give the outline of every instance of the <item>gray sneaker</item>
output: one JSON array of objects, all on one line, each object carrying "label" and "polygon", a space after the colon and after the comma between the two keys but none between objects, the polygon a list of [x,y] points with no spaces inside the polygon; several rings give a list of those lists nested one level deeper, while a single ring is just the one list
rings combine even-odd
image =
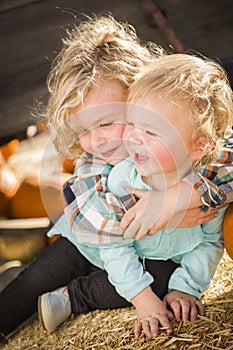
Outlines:
[{"label": "gray sneaker", "polygon": [[47,331],[52,332],[56,330],[64,321],[68,319],[71,314],[71,304],[68,296],[63,293],[66,287],[62,287],[50,292],[46,293],[38,297],[38,314],[39,320]]}]

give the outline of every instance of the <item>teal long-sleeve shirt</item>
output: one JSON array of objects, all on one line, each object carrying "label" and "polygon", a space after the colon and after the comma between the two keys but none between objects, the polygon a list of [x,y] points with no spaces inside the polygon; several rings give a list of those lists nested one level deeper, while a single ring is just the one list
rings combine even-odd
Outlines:
[{"label": "teal long-sleeve shirt", "polygon": [[[223,216],[226,209],[224,208],[219,211],[218,217],[202,225],[183,229],[177,228],[171,231],[163,230],[158,231],[154,236],[147,236],[141,241],[137,241],[133,239],[127,240],[121,240],[115,243],[105,244],[100,245],[96,244],[80,243],[70,228],[70,222],[64,214],[49,234],[50,236],[59,232],[70,240],[80,251],[84,256],[97,266],[107,271],[111,283],[115,286],[118,293],[128,300],[130,300],[153,282],[153,278],[148,272],[144,270],[139,258],[158,259],[166,260],[170,258],[181,265],[172,275],[169,282],[169,289],[177,289],[198,297],[206,290],[216,269],[217,265],[223,254],[222,225]],[[135,169],[133,162],[129,158],[115,166],[109,175],[108,180],[108,190],[114,194],[120,196],[125,194],[124,189],[126,185],[140,189],[148,189]]]}]

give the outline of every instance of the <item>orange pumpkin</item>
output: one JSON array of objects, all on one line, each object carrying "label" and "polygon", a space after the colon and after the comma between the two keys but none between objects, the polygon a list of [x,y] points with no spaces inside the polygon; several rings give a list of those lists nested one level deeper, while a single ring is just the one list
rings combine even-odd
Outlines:
[{"label": "orange pumpkin", "polygon": [[4,145],[0,147],[0,150],[5,160],[6,160],[13,154],[17,151],[19,144],[19,140],[15,139],[13,139],[13,140]]},{"label": "orange pumpkin", "polygon": [[63,162],[63,172],[73,174],[75,166],[74,161],[74,159],[65,158]]},{"label": "orange pumpkin", "polygon": [[12,217],[16,219],[27,218],[46,217],[47,214],[42,201],[39,184],[39,181],[36,177],[34,182],[32,179],[28,179],[24,180],[20,187],[13,198],[11,200],[11,213]]},{"label": "orange pumpkin", "polygon": [[29,177],[24,180],[15,195],[10,201],[10,205],[11,215],[13,219],[30,218],[49,217],[53,222],[57,220],[60,216],[63,211],[64,205],[63,199],[61,194],[61,190],[54,185],[44,186],[39,183],[39,179],[36,175],[35,177]]},{"label": "orange pumpkin", "polygon": [[227,252],[232,259],[233,259],[233,203],[232,203],[227,210],[227,211],[224,218],[223,225],[224,238],[225,246]]}]

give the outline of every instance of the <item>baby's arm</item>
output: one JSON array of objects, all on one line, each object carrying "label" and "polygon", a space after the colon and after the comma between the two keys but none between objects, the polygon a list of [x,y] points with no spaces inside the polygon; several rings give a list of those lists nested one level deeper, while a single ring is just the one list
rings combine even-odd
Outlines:
[{"label": "baby's arm", "polygon": [[[204,310],[199,300],[198,300],[203,292],[207,289],[216,270],[218,264],[223,254],[222,223],[223,218],[226,208],[219,209],[218,217],[202,225],[202,227],[193,228],[193,233],[195,236],[195,229],[202,229],[203,233],[203,241],[199,244],[191,251],[183,255],[181,259],[181,266],[174,271],[169,281],[168,288],[170,292],[164,298],[165,305],[171,308],[177,320],[192,320],[197,317],[197,313],[203,314]],[[181,318],[179,315],[181,312]]]},{"label": "baby's arm", "polygon": [[172,328],[170,324],[169,319],[173,319],[173,314],[166,308],[164,303],[158,298],[149,286],[146,288],[131,300],[132,304],[135,306],[137,315],[137,322],[135,328],[135,338],[138,339],[140,335],[141,331],[143,331],[147,337],[151,338],[153,337],[157,337],[159,332],[159,325],[166,328],[168,334],[172,333]]},{"label": "baby's arm", "polygon": [[142,330],[150,338],[158,335],[158,327],[162,326],[167,328],[167,332],[171,333],[172,329],[169,320],[173,317],[172,313],[167,310],[164,304],[151,289],[150,285],[153,281],[153,277],[148,272],[143,270],[143,266],[139,260],[134,248],[132,239],[127,241],[123,241],[114,247],[99,246],[101,259],[104,263],[104,269],[108,272],[108,277],[112,285],[114,285],[118,293],[123,297],[129,301],[135,306],[137,315],[137,323],[135,327],[135,337],[138,338]]}]

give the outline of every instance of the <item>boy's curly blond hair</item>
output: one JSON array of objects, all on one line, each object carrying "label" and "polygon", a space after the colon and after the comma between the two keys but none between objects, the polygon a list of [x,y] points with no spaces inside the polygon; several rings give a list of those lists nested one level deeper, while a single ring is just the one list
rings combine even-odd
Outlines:
[{"label": "boy's curly blond hair", "polygon": [[[211,151],[204,156],[201,160],[201,164],[208,164],[214,157],[217,151],[223,144],[225,135],[229,127],[233,126],[233,106],[232,91],[229,83],[227,79],[227,75],[223,68],[216,62],[205,57],[199,57],[189,54],[169,54],[159,58],[156,62],[151,64],[135,77],[135,82],[130,86],[128,100],[131,103],[136,103],[140,98],[140,103],[145,99],[154,97],[169,102],[173,102],[184,109],[184,123],[189,122],[192,133],[192,140],[194,142],[202,137],[214,141],[214,146]],[[194,167],[200,165],[199,161]]]},{"label": "boy's curly blond hair", "polygon": [[[48,124],[57,130],[57,136],[55,144],[58,151],[63,155],[67,153],[77,138],[77,134],[72,136],[73,131],[66,122],[68,118],[77,107],[82,104],[88,92],[98,79],[110,81],[113,80],[118,82],[126,89],[126,93],[133,80],[135,75],[143,66],[153,62],[156,58],[164,53],[161,47],[151,43],[144,44],[139,40],[133,27],[126,23],[121,23],[115,20],[110,14],[106,16],[97,16],[90,18],[76,26],[72,30],[67,33],[67,37],[63,39],[63,46],[60,52],[54,60],[51,71],[48,77],[48,87],[50,95],[45,114]],[[72,152],[74,155],[74,146]]]}]

